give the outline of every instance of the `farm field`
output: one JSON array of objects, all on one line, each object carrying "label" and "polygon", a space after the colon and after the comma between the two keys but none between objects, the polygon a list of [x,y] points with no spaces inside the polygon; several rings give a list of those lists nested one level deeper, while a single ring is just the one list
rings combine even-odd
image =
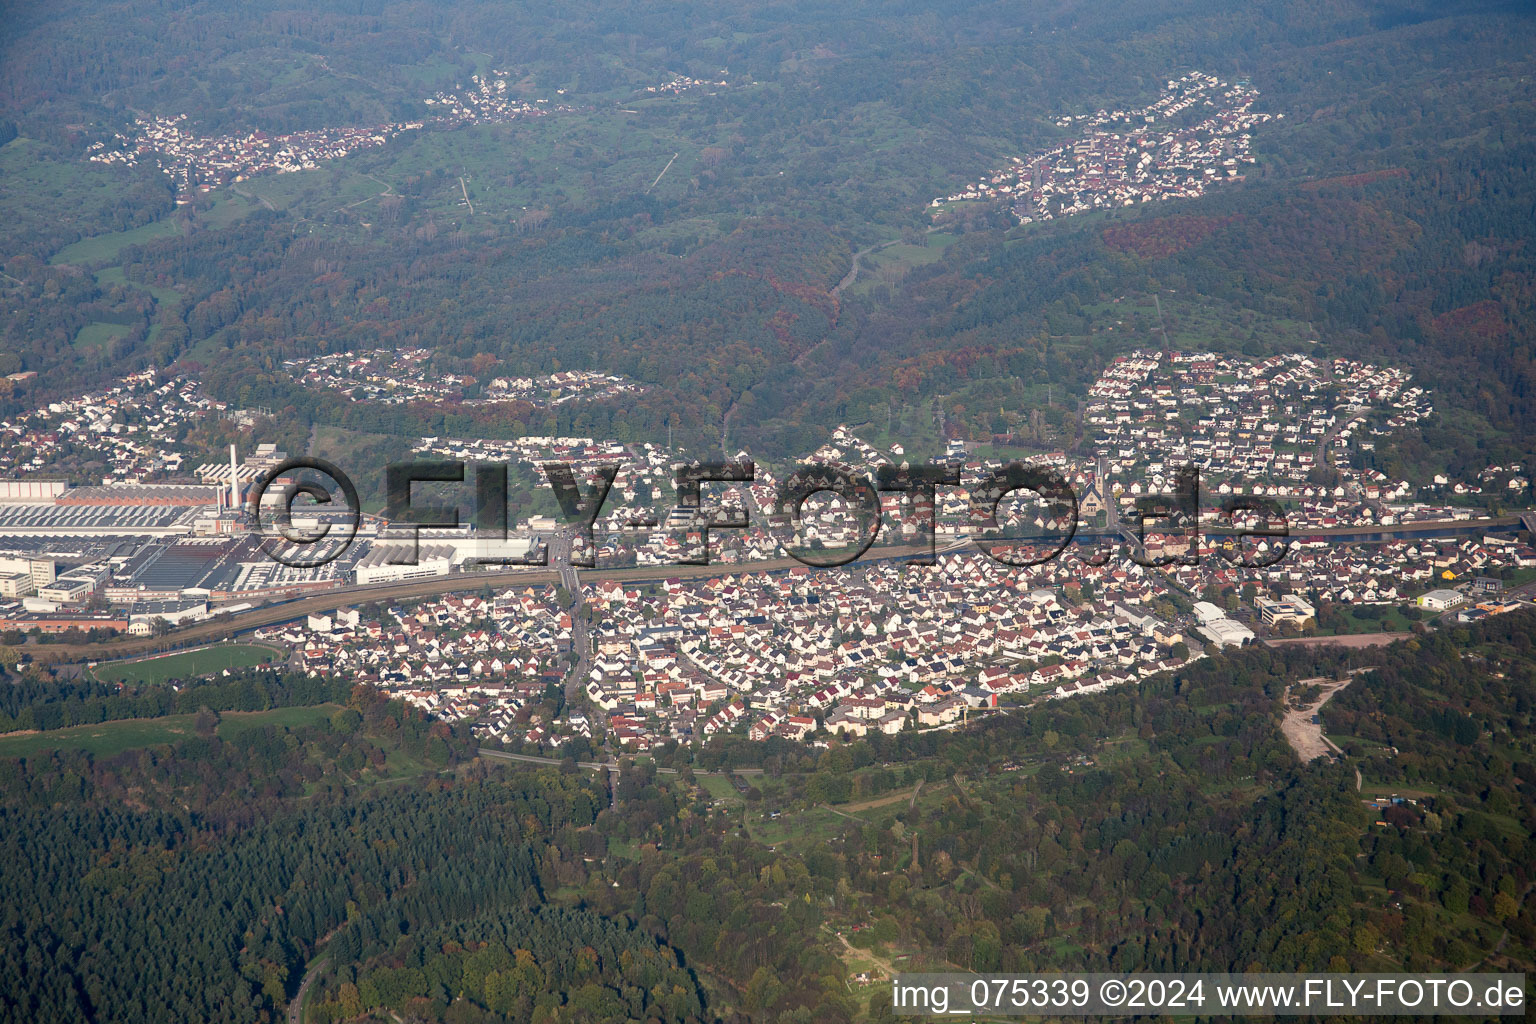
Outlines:
[{"label": "farm field", "polygon": [[206,674],[224,669],[249,667],[273,661],[277,652],[270,648],[251,644],[220,644],[197,650],[126,662],[118,662],[96,665],[92,671],[94,677],[103,682],[148,683],[164,683],[170,680]]},{"label": "farm field", "polygon": [[[92,266],[113,263],[125,248],[175,236],[182,230],[182,216],[200,228],[218,228],[230,225],[257,207],[257,203],[227,190],[189,212],[170,215],[131,229],[90,236],[63,247],[50,257],[49,262],[55,265],[67,264]],[[127,283],[134,287],[144,287],[122,280],[120,268],[115,279],[99,275],[100,283]],[[150,288],[158,300],[165,301],[162,293],[169,290]]]}]

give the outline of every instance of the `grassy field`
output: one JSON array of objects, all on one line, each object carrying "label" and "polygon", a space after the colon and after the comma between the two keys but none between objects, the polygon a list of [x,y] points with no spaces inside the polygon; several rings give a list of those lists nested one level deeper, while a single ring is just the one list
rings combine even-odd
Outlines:
[{"label": "grassy field", "polygon": [[[0,758],[29,757],[46,750],[63,749],[83,749],[99,757],[111,756],[123,751],[168,743],[194,735],[194,715],[186,714],[150,719],[129,719],[43,732],[0,736]],[[268,726],[293,727],[313,724],[327,718],[337,710],[337,706],[328,704],[309,707],[280,708],[258,712],[226,712],[221,715],[218,736],[229,739],[251,729]]]},{"label": "grassy field", "polygon": [[0,217],[16,238],[70,238],[98,229],[105,212],[121,202],[134,186],[134,177],[118,169],[111,169],[79,159],[37,140],[21,136],[0,149]]},{"label": "grassy field", "polygon": [[81,350],[102,350],[115,338],[125,336],[130,333],[131,328],[125,325],[96,321],[85,325],[78,331],[72,343],[75,348]]},{"label": "grassy field", "polygon": [[749,810],[745,816],[749,835],[758,843],[776,847],[787,844],[799,849],[826,842],[838,836],[848,827],[860,824],[819,805],[802,811],[784,812],[779,819],[764,820],[759,812]]},{"label": "grassy field", "polygon": [[104,288],[117,286],[137,289],[149,292],[160,305],[181,304],[182,295],[174,289],[160,286],[139,283],[127,280],[121,266],[111,266],[98,271],[95,275],[98,284]]},{"label": "grassy field", "polygon": [[[183,296],[173,288],[136,282],[127,280],[122,267],[113,265],[102,268],[95,273],[97,284],[104,289],[118,287],[148,292],[156,300],[156,314],[149,331],[148,342],[153,343],[167,320],[178,317],[183,305]],[[77,336],[74,343],[78,347],[83,345],[82,337]]]},{"label": "grassy field", "polygon": [[[476,125],[450,132],[412,133],[379,150],[357,155],[356,169],[396,185],[434,173],[432,188],[417,193],[411,203],[468,226],[484,218],[517,220],[526,210],[569,203],[588,204],[647,191],[674,153],[679,155],[650,194],[674,198],[686,193],[700,166],[701,143],[666,122],[679,112],[670,108],[627,115],[610,110],[527,119],[510,125]],[[474,216],[462,205],[461,175],[474,205]]]},{"label": "grassy field", "polygon": [[744,799],[726,777],[715,775],[697,777],[698,785],[710,794],[715,799],[730,803],[743,803]]},{"label": "grassy field", "polygon": [[[747,805],[744,821],[751,838],[760,844],[802,850],[827,842],[851,828],[861,828],[869,824],[885,830],[912,806],[914,786],[903,786],[888,793],[835,805],[818,805],[803,809],[785,811],[777,818],[766,818],[763,808]],[[916,806],[930,810],[960,792],[953,778],[943,778],[927,782],[917,791]],[[732,810],[744,802],[723,777],[700,777],[699,782],[711,795],[724,799]],[[1030,765],[1025,774],[1033,774],[1039,765]]]},{"label": "grassy field", "polygon": [[1516,569],[1505,581],[1505,590],[1512,589],[1536,581],[1536,568]]},{"label": "grassy field", "polygon": [[[1229,351],[1241,349],[1244,343],[1262,344],[1262,351],[1307,351],[1312,337],[1311,325],[1303,321],[1268,315],[1244,308],[1164,295],[1161,300],[1170,342],[1178,349]],[[1143,299],[1142,313],[1155,323],[1156,314],[1155,305]]]},{"label": "grassy field", "polygon": [[849,814],[863,814],[877,808],[904,803],[910,804],[919,792],[915,786],[912,790],[903,789],[874,798],[846,804],[838,805],[836,809]]},{"label": "grassy field", "polygon": [[[257,208],[257,204],[228,191],[222,191],[206,207],[165,217],[145,225],[124,231],[91,236],[60,249],[49,259],[51,264],[97,265],[113,263],[124,248],[175,236],[181,231],[181,216],[190,217],[193,223],[204,228],[225,227]],[[161,294],[170,290],[150,288],[158,300],[165,301]],[[113,283],[123,283],[119,269]],[[99,278],[104,284],[107,278]]]},{"label": "grassy field", "polygon": [[937,432],[930,402],[914,400],[909,402],[891,403],[877,402],[849,417],[849,427],[861,438],[878,449],[889,451],[892,445],[901,445],[904,451],[904,458],[915,461],[937,457],[944,451],[945,441]]},{"label": "grassy field", "polygon": [[913,269],[936,262],[943,257],[945,250],[958,239],[954,234],[935,232],[926,237],[926,245],[913,245],[903,242],[892,244],[862,258],[859,277],[849,290],[853,294],[867,294],[882,285],[894,285]]},{"label": "grassy field", "polygon": [[94,236],[69,245],[58,251],[49,261],[54,264],[93,264],[113,260],[124,247],[146,243],[177,234],[178,228],[173,220],[161,219],[134,229],[113,233]]},{"label": "grassy field", "polygon": [[249,730],[271,726],[281,728],[298,728],[316,724],[329,718],[340,706],[331,704],[278,708],[267,711],[250,713],[230,712],[222,713],[217,735],[224,739],[230,740]]},{"label": "grassy field", "polygon": [[310,170],[260,176],[239,184],[242,191],[256,198],[257,204],[263,199],[277,209],[296,207],[318,211],[342,207],[358,202],[383,191],[385,186],[367,176],[344,168],[338,163]]},{"label": "grassy field", "polygon": [[248,644],[221,644],[215,646],[192,651],[127,662],[99,664],[92,671],[96,678],[103,682],[162,683],[174,678],[183,679],[212,673],[228,668],[250,667],[272,661],[277,653],[272,648]]},{"label": "grassy field", "polygon": [[1390,632],[1405,632],[1411,630],[1415,620],[1411,620],[1404,615],[1402,608],[1395,606],[1381,606],[1379,617],[1370,617],[1357,614],[1360,609],[1355,607],[1348,608],[1343,616],[1343,621],[1340,627],[1319,630],[1319,635],[1347,635],[1365,633]]},{"label": "grassy field", "polygon": [[62,749],[84,749],[97,756],[110,756],[126,750],[166,743],[193,735],[193,715],[175,715],[161,718],[117,721],[50,731],[0,737],[0,757],[30,757],[47,750]]}]

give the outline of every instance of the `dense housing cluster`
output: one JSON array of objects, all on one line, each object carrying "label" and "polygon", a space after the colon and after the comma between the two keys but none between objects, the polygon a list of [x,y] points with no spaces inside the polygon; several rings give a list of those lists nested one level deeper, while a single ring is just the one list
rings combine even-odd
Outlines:
[{"label": "dense housing cluster", "polygon": [[187,430],[199,417],[224,414],[227,406],[203,395],[191,377],[166,378],[152,368],[123,378],[107,387],[51,403],[9,420],[0,421],[0,472],[11,474],[46,473],[59,467],[67,454],[87,454],[109,466],[112,478],[126,481],[180,472],[185,466],[179,442]]},{"label": "dense housing cluster", "polygon": [[367,617],[354,608],[329,615],[311,615],[303,622],[257,630],[255,638],[282,644],[292,649],[291,666],[297,670],[373,684],[446,720],[475,722],[484,733],[502,733],[520,724],[537,726],[537,718],[521,712],[543,700],[548,686],[559,686],[572,639],[572,619],[568,610],[560,608],[552,588],[510,589],[490,597],[478,595],[448,596],[406,609],[394,606]]},{"label": "dense housing cluster", "polygon": [[701,79],[683,74],[677,74],[657,85],[645,87],[644,92],[648,94],[669,95],[676,95],[700,89],[726,88],[732,84],[726,78],[729,70],[722,68],[719,73],[721,77],[716,80]]},{"label": "dense housing cluster", "polygon": [[[1407,481],[1390,481],[1376,471],[1359,471],[1351,467],[1352,450],[1370,451],[1372,438],[1424,420],[1433,410],[1427,391],[1402,370],[1340,359],[1325,362],[1300,354],[1279,355],[1260,361],[1214,353],[1138,351],[1116,359],[1091,387],[1083,421],[1097,431],[1093,441],[1100,455],[1112,460],[1111,473],[1126,476],[1125,491],[1133,497],[1163,487],[1176,467],[1192,463],[1202,469],[1206,486],[1222,495],[1247,493],[1281,500],[1296,507],[1300,520],[1321,526],[1391,523],[1453,514],[1442,506],[1386,508],[1381,501],[1408,499],[1415,491]],[[1319,471],[1335,467],[1341,476],[1338,482],[1323,483]]]},{"label": "dense housing cluster", "polygon": [[284,362],[284,370],[306,386],[327,389],[351,400],[393,405],[414,402],[461,402],[469,405],[502,402],[516,402],[551,407],[575,401],[594,401],[643,394],[644,387],[621,376],[582,370],[572,370],[537,376],[497,376],[482,387],[472,375],[441,372],[432,368],[432,351],[421,348],[341,352]]},{"label": "dense housing cluster", "polygon": [[212,136],[198,134],[185,124],[187,116],[139,116],[129,132],[116,134],[110,147],[106,142],[93,142],[89,159],[99,163],[133,166],[142,161],[152,162],[172,179],[177,191],[177,204],[188,204],[195,195],[263,173],[285,173],[313,169],[321,164],[361,150],[377,147],[405,131],[419,129],[425,124],[419,121],[273,134],[261,130]]},{"label": "dense housing cluster", "polygon": [[1257,161],[1251,151],[1252,129],[1280,115],[1252,111],[1259,94],[1245,79],[1232,85],[1206,73],[1193,72],[1169,81],[1160,99],[1143,108],[1107,110],[1058,118],[1057,127],[1085,131],[1080,136],[1025,157],[1014,157],[1007,166],[984,175],[975,183],[931,202],[933,208],[960,201],[1006,199],[1021,223],[1162,199],[1199,197],[1216,181],[1241,179],[1243,167]]}]

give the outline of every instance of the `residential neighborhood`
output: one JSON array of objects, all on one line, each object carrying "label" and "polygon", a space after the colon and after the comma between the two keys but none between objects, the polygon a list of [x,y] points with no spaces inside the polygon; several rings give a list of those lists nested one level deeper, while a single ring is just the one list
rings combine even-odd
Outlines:
[{"label": "residential neighborhood", "polygon": [[1251,150],[1253,129],[1283,115],[1252,110],[1260,94],[1245,78],[1231,83],[1198,71],[1168,80],[1162,96],[1147,107],[1098,111],[1057,118],[1055,127],[1084,133],[1024,157],[1013,157],[1009,164],[952,193],[932,199],[931,208],[973,200],[1006,200],[1020,224],[1157,200],[1198,197],[1219,181],[1241,180],[1243,169],[1257,161]]},{"label": "residential neighborhood", "polygon": [[801,739],[820,728],[852,735],[948,725],[977,710],[995,709],[1004,695],[1064,696],[1124,683],[1187,658],[1182,634],[1145,610],[1168,592],[1154,570],[1106,570],[1085,575],[1065,565],[1021,575],[978,555],[950,556],[920,576],[896,562],[851,569],[732,574],[705,580],[673,579],[641,588],[603,582],[585,586],[583,604],[591,618],[592,667],[580,686],[588,702],[551,720],[524,712],[545,702],[547,686],[563,678],[552,666],[571,647],[571,619],[550,590],[509,590],[492,597],[447,598],[389,612],[390,625],[328,618],[261,631],[257,638],[289,644],[300,668],[322,674],[344,670],[446,717],[471,721],[483,735],[553,747],[607,733],[621,748],[643,750],[664,739],[691,742],[726,730]]},{"label": "residential neighborhood", "polygon": [[[1421,421],[1434,411],[1427,391],[1401,370],[1339,359],[1323,362],[1295,353],[1258,361],[1214,353],[1138,351],[1115,359],[1090,389],[1083,421],[1097,430],[1093,442],[1098,455],[1109,460],[1114,487],[1133,497],[1163,489],[1178,465],[1194,464],[1202,470],[1204,486],[1215,495],[1249,494],[1279,501],[1293,513],[1289,522],[1323,527],[1410,522],[1414,519],[1456,518],[1443,504],[1420,505],[1410,501],[1418,492],[1408,481],[1391,481],[1379,472],[1354,468],[1352,453],[1372,450],[1375,438]],[[1321,482],[1323,469],[1337,469],[1339,481]]]}]

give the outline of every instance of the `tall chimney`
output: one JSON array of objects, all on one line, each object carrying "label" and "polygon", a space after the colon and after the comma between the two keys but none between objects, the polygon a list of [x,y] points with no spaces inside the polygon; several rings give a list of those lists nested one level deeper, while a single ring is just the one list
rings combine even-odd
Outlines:
[{"label": "tall chimney", "polygon": [[238,466],[235,443],[230,443],[230,452],[231,483],[230,488],[230,508],[237,510],[241,503],[241,491],[238,478]]}]

